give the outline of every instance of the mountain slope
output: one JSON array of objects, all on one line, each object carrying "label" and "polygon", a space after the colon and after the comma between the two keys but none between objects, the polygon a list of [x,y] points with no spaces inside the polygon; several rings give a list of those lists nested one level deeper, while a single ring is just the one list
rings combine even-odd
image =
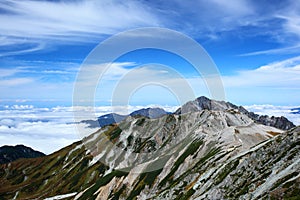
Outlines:
[{"label": "mountain slope", "polygon": [[8,163],[16,160],[22,158],[33,158],[45,156],[45,154],[38,151],[36,151],[29,147],[27,147],[23,145],[17,145],[15,146],[4,146],[0,147],[0,164]]},{"label": "mountain slope", "polygon": [[220,199],[229,198],[252,199],[284,199],[288,198],[293,199],[300,199],[300,126],[277,136],[252,148],[248,151],[229,159],[222,165],[211,169],[209,177],[206,182],[202,180],[198,179],[193,188],[196,191],[192,198],[207,199]]},{"label": "mountain slope", "polygon": [[19,160],[8,164],[0,165],[0,199],[42,199],[48,197],[67,194],[71,194],[70,199],[190,199],[255,199],[262,197],[277,197],[276,195],[288,197],[294,197],[299,190],[300,128],[298,127],[286,132],[276,128],[258,123],[239,109],[233,109],[229,106],[218,110],[215,106],[205,109],[165,115],[161,117],[153,119],[139,115],[135,116],[129,116],[118,124],[112,124],[104,127],[84,139],[50,155],[40,158]]}]

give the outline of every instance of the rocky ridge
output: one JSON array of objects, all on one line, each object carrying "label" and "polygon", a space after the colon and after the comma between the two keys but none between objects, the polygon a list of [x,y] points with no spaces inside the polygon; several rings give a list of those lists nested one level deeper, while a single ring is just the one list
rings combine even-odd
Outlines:
[{"label": "rocky ridge", "polygon": [[258,123],[249,116],[238,107],[225,102],[211,101],[196,99],[190,108],[185,105],[175,113],[153,119],[143,116],[129,116],[119,123],[105,126],[84,139],[46,157],[18,161],[0,166],[0,184],[4,186],[0,188],[0,196],[9,199],[23,199],[42,198],[67,194],[72,194],[71,199],[246,199],[299,197],[300,145],[300,127],[293,128],[285,132],[277,128]]},{"label": "rocky ridge", "polygon": [[272,126],[283,130],[288,130],[296,126],[286,118],[282,116],[280,117],[276,117],[272,116],[270,117],[266,115],[259,115],[252,112],[247,111],[244,107],[240,106],[237,106],[229,102],[222,101],[212,100],[204,96],[202,96],[193,101],[188,102],[176,111],[175,110],[175,114],[179,114],[189,112],[199,111],[207,109],[210,110],[231,110],[229,109],[237,110],[242,113],[243,113],[249,117],[257,123],[263,124],[268,126]]}]

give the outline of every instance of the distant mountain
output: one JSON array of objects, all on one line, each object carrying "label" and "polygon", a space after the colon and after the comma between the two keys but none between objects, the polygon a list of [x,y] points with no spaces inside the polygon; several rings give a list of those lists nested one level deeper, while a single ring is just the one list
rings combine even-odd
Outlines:
[{"label": "distant mountain", "polygon": [[151,119],[155,119],[163,116],[167,114],[171,114],[167,112],[164,109],[160,108],[144,108],[146,109],[141,109],[133,112],[129,115],[132,116],[138,116],[138,115],[150,118]]},{"label": "distant mountain", "polygon": [[292,110],[291,108],[291,113],[294,114],[300,114],[300,108],[293,108]]},{"label": "distant mountain", "polygon": [[15,146],[4,146],[0,147],[0,164],[8,163],[16,160],[22,158],[33,158],[45,156],[45,154],[41,152],[33,150],[32,148],[24,146],[25,145],[17,145]]},{"label": "distant mountain", "polygon": [[128,115],[122,115],[114,113],[107,114],[102,116],[98,117],[98,120],[82,120],[81,123],[84,123],[89,124],[89,128],[92,128],[103,127],[111,124],[118,123],[125,119],[126,117],[131,116],[142,116],[147,117],[153,119],[158,118],[169,113],[164,110],[165,109],[157,108],[144,108],[133,112]]},{"label": "distant mountain", "polygon": [[259,115],[252,112],[247,111],[244,107],[240,106],[237,106],[229,102],[213,100],[203,96],[202,96],[193,101],[190,101],[185,104],[174,113],[177,114],[181,114],[183,113],[199,111],[207,109],[208,110],[222,111],[229,110],[237,110],[237,111],[245,114],[256,122],[262,124],[269,126],[271,126],[284,130],[288,130],[296,126],[290,121],[286,118],[282,116],[280,117],[273,117],[275,116],[270,117],[266,115]]}]

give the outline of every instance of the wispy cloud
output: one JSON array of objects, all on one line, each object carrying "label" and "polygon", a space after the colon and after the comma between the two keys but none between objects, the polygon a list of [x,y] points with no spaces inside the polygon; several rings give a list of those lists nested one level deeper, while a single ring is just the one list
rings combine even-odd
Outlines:
[{"label": "wispy cloud", "polygon": [[47,44],[47,40],[56,41],[60,41],[60,43],[85,42],[93,42],[98,38],[118,32],[126,29],[141,26],[150,26],[159,25],[158,19],[151,13],[147,7],[137,1],[131,1],[125,2],[117,0],[110,1],[106,0],[101,1],[91,0],[67,1],[35,1],[31,0],[21,1],[4,0],[0,4],[1,41],[2,45],[19,45],[30,44],[34,47],[15,51],[10,51],[0,54],[2,56],[28,52],[39,50]]},{"label": "wispy cloud", "polygon": [[0,85],[3,86],[7,87],[16,86],[24,86],[24,85],[29,83],[34,82],[34,80],[30,78],[10,78],[12,79],[4,80],[0,80]]},{"label": "wispy cloud", "polygon": [[186,33],[197,38],[214,38],[218,37],[217,34],[223,31],[230,31],[235,29],[241,26],[253,24],[258,20],[251,16],[255,14],[255,8],[249,1],[243,0],[238,1],[235,0],[230,2],[222,0],[216,0],[210,1],[198,0],[194,1],[188,0],[186,1],[176,0],[174,1],[160,1],[160,3],[153,6],[157,9],[153,9],[157,15],[163,16],[161,18],[164,25],[166,25],[171,28],[173,28]]},{"label": "wispy cloud", "polygon": [[241,56],[252,56],[270,54],[289,54],[298,53],[300,49],[300,11],[299,13],[300,7],[299,2],[295,1],[285,1],[278,4],[277,9],[273,10],[268,10],[268,8],[263,8],[264,12],[268,12],[269,14],[264,16],[264,24],[267,24],[269,22],[276,21],[276,23],[272,25],[268,30],[267,35],[269,35],[278,43],[278,47],[270,49],[260,50],[258,51],[241,54]]},{"label": "wispy cloud", "polygon": [[226,87],[240,87],[249,86],[256,87],[254,86],[269,87],[295,88],[299,89],[300,83],[300,56],[285,60],[268,64],[253,70],[249,70],[239,71],[238,74],[229,76],[223,76],[222,78],[224,83]]},{"label": "wispy cloud", "polygon": [[[72,44],[80,42],[85,43],[94,43],[99,42],[108,36],[128,29],[149,26],[155,26],[171,28],[185,33],[196,38],[217,39],[228,32],[238,37],[248,38],[258,35],[268,35],[282,45],[277,50],[269,49],[261,50],[244,54],[246,56],[287,51],[293,46],[299,45],[299,15],[297,2],[289,1],[283,3],[275,4],[245,0],[236,0],[232,1],[218,0],[206,1],[202,0],[190,1],[192,0],[182,1],[181,0],[152,2],[148,1],[138,1],[130,0],[125,2],[118,0],[104,0],[42,1],[27,0],[23,1],[3,0],[0,4],[0,20],[1,42],[0,47],[7,50],[0,53],[0,56],[6,56],[26,53],[41,50],[53,45],[65,43]],[[296,44],[291,45],[291,41],[297,37]],[[254,30],[249,32],[247,27]],[[13,47],[13,49],[4,47]]]},{"label": "wispy cloud", "polygon": [[252,52],[248,53],[241,54],[238,56],[249,56],[264,55],[281,54],[285,54],[298,53],[300,49],[300,44],[298,45],[296,45],[287,47],[272,49],[265,50]]},{"label": "wispy cloud", "polygon": [[0,78],[11,76],[21,71],[19,70],[21,69],[14,68],[12,69],[0,69]]},{"label": "wispy cloud", "polygon": [[[110,68],[103,77],[100,78],[97,90],[94,89],[97,95],[96,96],[102,99],[110,100],[119,91],[120,87],[124,94],[128,91],[133,92],[140,87],[144,88],[140,98],[146,98],[150,99],[154,96],[159,99],[160,90],[158,87],[168,89],[160,92],[167,98],[168,91],[182,91],[174,94],[177,95],[183,94],[188,89],[192,90],[194,95],[191,100],[200,95],[210,95],[210,87],[200,75],[196,77],[192,76],[181,77],[169,71],[164,71],[154,67],[149,66],[144,68],[138,68],[137,63],[112,63]],[[235,91],[235,96],[238,96],[246,90],[248,91],[247,96],[251,96],[253,100],[256,96],[268,91],[272,91],[280,89],[285,91],[294,90],[299,90],[300,86],[300,56],[284,60],[271,63],[254,69],[237,71],[230,75],[220,75],[224,85],[224,88],[228,91]],[[106,63],[101,65],[94,65],[86,68],[87,74],[81,82],[81,94],[88,90],[84,88],[95,87],[95,80],[98,80],[99,73],[95,73],[97,69],[105,67]],[[273,97],[265,97],[265,102],[272,102]],[[278,98],[277,100],[283,102],[282,98]],[[214,81],[209,78],[209,82],[213,83]],[[239,97],[242,101],[246,99]],[[251,88],[251,90],[245,89],[246,88]],[[152,87],[144,87],[148,85]],[[229,94],[229,99],[232,94]]]},{"label": "wispy cloud", "polygon": [[295,1],[290,1],[286,9],[282,10],[276,17],[280,18],[286,21],[285,22],[283,25],[284,30],[285,29],[287,33],[293,34],[296,35],[300,40],[300,7],[299,2]]},{"label": "wispy cloud", "polygon": [[[34,89],[40,87],[37,85],[41,85],[45,86],[45,84],[53,82],[57,83],[68,82],[73,82],[79,67],[79,64],[75,63],[45,62],[34,61],[30,63],[24,62],[20,62],[16,61],[15,64],[17,66],[5,68],[0,69],[0,89],[3,94],[2,97],[5,98],[5,96],[10,94],[13,89],[9,87],[13,87],[18,86],[21,90],[28,87],[33,91]],[[52,82],[53,76],[55,80]],[[32,84],[30,88],[28,84]]]}]

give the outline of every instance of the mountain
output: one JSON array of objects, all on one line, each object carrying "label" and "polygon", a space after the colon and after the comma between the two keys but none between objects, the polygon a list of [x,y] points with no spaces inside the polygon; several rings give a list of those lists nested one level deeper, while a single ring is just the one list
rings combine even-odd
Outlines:
[{"label": "mountain", "polygon": [[23,145],[17,145],[15,146],[4,146],[0,147],[0,164],[8,163],[16,160],[22,158],[33,158],[45,156],[45,154],[38,151],[36,151],[29,147],[27,147]]},{"label": "mountain", "polygon": [[[252,119],[257,123],[260,123],[268,126],[272,126],[284,130],[288,130],[296,126],[286,118],[282,116],[278,117],[263,115],[259,115],[252,112],[247,111],[244,107],[235,105],[229,102],[222,101],[212,100],[204,96],[202,96],[193,101],[189,101],[180,108],[173,113],[178,115],[178,114],[190,112],[194,112],[204,110],[226,111],[227,110],[237,110],[245,114]],[[123,115],[112,113],[101,116],[96,120],[82,120],[81,123],[85,123],[89,125],[88,127],[91,128],[103,127],[114,123],[118,123],[125,119],[126,117],[131,116],[137,116],[139,115],[155,119],[167,114],[172,114],[160,108],[148,108],[144,109],[141,109],[133,112],[128,115]]]},{"label": "mountain", "polygon": [[291,113],[294,114],[300,114],[300,108],[293,108],[292,110],[291,108]]},{"label": "mountain", "polygon": [[98,117],[98,119],[96,120],[85,120],[81,121],[81,123],[85,123],[89,124],[90,129],[91,128],[102,127],[106,126],[110,124],[118,123],[126,118],[129,115],[120,115],[115,113],[111,113]]},{"label": "mountain", "polygon": [[167,112],[164,109],[160,108],[145,108],[143,109],[142,109],[135,111],[130,114],[130,116],[138,116],[141,115],[139,116],[149,117],[147,118],[155,119],[167,114],[171,114]]},{"label": "mountain", "polygon": [[237,110],[242,113],[243,113],[252,119],[257,123],[260,123],[268,126],[272,126],[283,130],[288,130],[296,126],[286,118],[282,116],[280,117],[273,117],[275,116],[270,117],[266,115],[259,115],[252,112],[247,111],[244,107],[240,106],[237,106],[229,102],[212,100],[207,98],[207,97],[202,96],[193,101],[188,102],[176,111],[174,112],[177,114],[205,110],[205,109],[212,110],[217,110],[221,111],[228,110]]},{"label": "mountain", "polygon": [[111,124],[118,123],[125,119],[126,117],[131,116],[142,116],[154,119],[162,116],[168,114],[164,109],[158,108],[144,108],[133,112],[128,115],[121,115],[116,113],[112,113],[101,116],[96,120],[82,120],[81,123],[85,123],[90,125],[87,127],[92,128],[103,127]]},{"label": "mountain", "polygon": [[300,127],[294,127],[287,131],[258,123],[246,114],[238,109],[226,108],[219,109],[216,104],[205,109],[197,109],[184,112],[184,105],[178,112],[153,119],[140,115],[127,117],[119,123],[107,125],[82,140],[45,157],[22,160],[18,160],[12,163],[0,165],[0,199],[43,199],[49,197],[60,198],[62,194],[69,199],[289,199],[300,199]]}]

